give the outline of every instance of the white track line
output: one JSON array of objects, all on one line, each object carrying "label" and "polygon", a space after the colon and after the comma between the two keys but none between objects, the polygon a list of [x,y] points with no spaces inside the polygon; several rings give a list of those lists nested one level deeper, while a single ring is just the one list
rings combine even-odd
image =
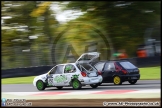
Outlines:
[{"label": "white track line", "polygon": [[149,89],[147,90],[140,90],[129,92],[130,93],[161,93],[161,90],[159,89]]},{"label": "white track line", "polygon": [[[55,94],[58,95],[87,95],[95,93],[109,91],[109,90],[94,91],[87,91],[81,90],[83,91],[80,90],[78,91],[68,91],[70,92],[64,91],[52,91],[53,93],[62,92],[64,92],[60,94]],[[46,91],[42,92],[2,92],[2,94],[16,95],[19,96],[27,96],[36,94],[47,93]],[[146,90],[140,89],[141,90],[127,92],[125,93],[121,93],[124,94],[135,94],[138,93],[136,94],[143,93],[161,93],[161,90],[159,89],[150,89]],[[67,92],[67,93],[63,93],[65,92]],[[110,91],[112,91],[111,89]]]},{"label": "white track line", "polygon": [[43,93],[45,92],[2,92],[5,94],[15,95],[22,96],[33,95],[34,94]]},{"label": "white track line", "polygon": [[57,94],[60,95],[83,95],[95,93],[100,92],[102,91],[73,91],[75,92],[71,92],[62,94]]}]

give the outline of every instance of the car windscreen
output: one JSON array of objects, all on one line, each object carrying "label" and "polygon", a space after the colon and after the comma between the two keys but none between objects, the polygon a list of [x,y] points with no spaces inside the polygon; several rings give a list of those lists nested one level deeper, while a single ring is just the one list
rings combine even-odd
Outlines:
[{"label": "car windscreen", "polygon": [[138,68],[136,66],[129,62],[119,62],[121,66],[122,64],[122,68],[123,67],[126,69],[131,69]]}]

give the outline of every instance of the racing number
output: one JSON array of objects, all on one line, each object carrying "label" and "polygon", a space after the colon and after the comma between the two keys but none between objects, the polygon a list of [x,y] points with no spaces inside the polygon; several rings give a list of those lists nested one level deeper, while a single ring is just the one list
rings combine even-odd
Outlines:
[{"label": "racing number", "polygon": [[53,85],[53,78],[49,78],[48,81],[49,85]]}]

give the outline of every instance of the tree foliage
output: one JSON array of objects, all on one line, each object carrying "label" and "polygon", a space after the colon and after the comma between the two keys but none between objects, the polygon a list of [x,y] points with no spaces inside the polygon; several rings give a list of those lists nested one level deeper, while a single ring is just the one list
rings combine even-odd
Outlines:
[{"label": "tree foliage", "polygon": [[[55,36],[55,32],[54,31],[58,25],[58,21],[55,18],[53,11],[50,10],[50,2],[27,1],[16,1],[18,2],[10,1],[2,1],[2,17],[4,17],[2,27],[2,44],[3,48],[2,52],[3,56],[3,60],[7,60],[8,56],[12,57],[10,58],[14,58],[16,57],[10,55],[15,55],[20,54],[20,56],[18,56],[16,60],[14,59],[15,64],[18,64],[18,59],[20,63],[20,61],[24,59],[21,58],[28,58],[27,61],[23,61],[26,62],[31,61],[32,65],[36,65],[35,61],[36,61],[38,54],[34,57],[33,55],[37,53],[35,52],[40,52],[40,56],[44,54],[48,55],[51,53],[44,47],[42,47],[42,43],[47,45],[51,42],[53,37]],[[31,36],[37,36],[37,39],[31,39]],[[23,53],[23,50],[29,50],[29,52],[27,53]],[[7,17],[11,17],[7,19],[4,18]],[[38,50],[42,49],[42,52]],[[45,58],[46,60],[50,58]]]},{"label": "tree foliage", "polygon": [[[141,1],[109,1],[101,1],[103,2],[89,1],[84,2],[76,1],[71,1],[68,5],[67,3],[65,10],[80,10],[87,13],[83,16],[86,16],[86,19],[82,18],[83,23],[85,20],[88,21],[95,20],[94,24],[95,23],[100,26],[104,27],[105,30],[111,39],[112,39],[113,43],[115,49],[119,49],[123,48],[126,49],[129,55],[132,55],[135,51],[136,46],[144,41],[144,34],[146,29],[150,27],[155,27],[158,21],[160,21],[160,2],[156,1],[147,1],[149,2]],[[129,50],[132,49],[131,51]]]},{"label": "tree foliage", "polygon": [[[112,47],[116,50],[125,48],[130,58],[135,53],[137,45],[138,45],[144,42],[144,38],[145,32],[147,28],[156,28],[153,32],[152,38],[157,38],[160,33],[160,12],[161,14],[160,6],[160,2],[156,1],[103,1],[99,2],[93,1],[87,1],[83,2],[79,1],[71,1],[68,3],[61,2],[64,10],[73,10],[75,13],[78,10],[82,11],[84,14],[73,20],[61,25],[56,19],[55,13],[50,9],[52,2],[38,1],[1,1],[1,15],[3,19],[2,29],[1,31],[2,36],[1,40],[2,42],[2,49],[3,61],[6,61],[2,65],[8,66],[12,60],[11,68],[16,67],[19,65],[23,65],[27,66],[43,64],[46,65],[50,63],[45,61],[51,61],[51,47],[54,40],[57,36],[59,34],[68,28],[70,28],[64,34],[57,44],[61,46],[59,46],[57,52],[60,57],[56,57],[60,59],[62,58],[61,53],[66,54],[62,52],[64,46],[72,43],[75,48],[80,55],[85,50],[83,46],[85,45],[84,43],[92,41],[99,41],[102,43],[103,40],[93,31],[93,28],[100,28],[99,30],[105,33],[105,36],[111,40]],[[105,50],[109,50],[112,48],[105,48],[105,44],[100,46],[101,51],[99,52],[104,52]],[[25,49],[30,49],[30,53],[22,53],[22,50],[27,50]],[[37,36],[38,38],[34,40],[30,39],[29,36]],[[42,46],[46,43],[46,47]],[[24,64],[20,62],[24,60]],[[7,19],[8,16],[12,17]]]}]

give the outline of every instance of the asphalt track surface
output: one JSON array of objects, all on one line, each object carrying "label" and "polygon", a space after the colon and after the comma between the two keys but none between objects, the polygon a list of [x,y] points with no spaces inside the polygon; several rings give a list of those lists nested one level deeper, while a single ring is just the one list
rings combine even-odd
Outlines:
[{"label": "asphalt track surface", "polygon": [[[159,80],[139,80],[135,85],[131,85],[127,82],[125,82],[121,85],[115,85],[112,83],[105,83],[100,86],[97,86],[99,87],[94,89],[87,85],[88,86],[83,86],[81,90],[92,91],[99,90],[103,91],[101,90],[120,90],[127,89],[125,90],[134,89],[160,89],[161,87],[161,81]],[[40,92],[31,84],[8,84],[0,86],[2,87],[2,92]],[[65,87],[61,90],[58,90],[58,89],[54,87],[49,87],[51,88],[47,88],[43,91],[51,92],[56,91],[71,91],[74,89],[71,87]]]}]

